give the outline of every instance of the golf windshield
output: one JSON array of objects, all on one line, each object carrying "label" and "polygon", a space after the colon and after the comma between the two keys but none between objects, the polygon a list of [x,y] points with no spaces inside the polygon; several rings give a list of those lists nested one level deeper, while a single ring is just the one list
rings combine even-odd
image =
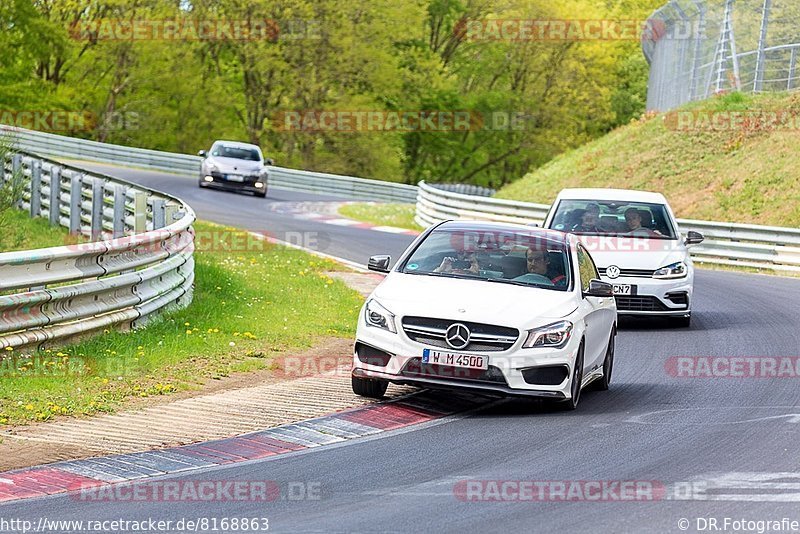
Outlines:
[{"label": "golf windshield", "polygon": [[437,276],[478,280],[566,291],[570,285],[570,264],[567,246],[563,240],[549,237],[539,230],[534,232],[515,232],[488,230],[457,230],[439,229],[429,234],[404,263],[401,270],[407,274]]},{"label": "golf windshield", "polygon": [[550,226],[551,229],[583,235],[628,237],[658,239],[677,239],[671,216],[663,204],[657,204],[623,201],[567,200],[562,200],[558,205]]}]

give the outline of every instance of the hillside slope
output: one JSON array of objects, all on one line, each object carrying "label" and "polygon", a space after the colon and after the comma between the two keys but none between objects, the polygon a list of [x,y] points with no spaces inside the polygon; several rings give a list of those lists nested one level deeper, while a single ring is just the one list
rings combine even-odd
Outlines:
[{"label": "hillside slope", "polygon": [[[614,131],[604,137],[563,155],[499,191],[496,197],[546,203],[551,202],[560,189],[568,187],[611,187],[650,190],[665,193],[678,217],[785,226],[800,226],[800,94],[778,94],[754,96],[735,93],[690,105],[680,110],[682,121],[691,120],[692,127],[678,127],[678,113],[650,115]],[[739,128],[725,126],[733,112],[744,112],[749,117]],[[699,119],[712,117],[723,121],[720,128],[699,125]],[[781,126],[772,126],[767,121],[770,112],[781,112]]]}]

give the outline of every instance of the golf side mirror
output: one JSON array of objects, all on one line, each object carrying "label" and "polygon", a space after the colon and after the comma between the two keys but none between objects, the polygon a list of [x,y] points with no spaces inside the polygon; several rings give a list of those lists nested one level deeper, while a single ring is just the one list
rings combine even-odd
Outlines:
[{"label": "golf side mirror", "polygon": [[687,246],[699,244],[704,241],[704,237],[701,233],[694,231],[689,231],[686,238],[684,242]]}]

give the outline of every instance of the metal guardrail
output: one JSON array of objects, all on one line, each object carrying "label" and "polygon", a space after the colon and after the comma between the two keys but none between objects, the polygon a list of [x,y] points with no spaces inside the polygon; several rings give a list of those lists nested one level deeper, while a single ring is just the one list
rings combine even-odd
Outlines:
[{"label": "metal guardrail", "polygon": [[270,187],[296,191],[326,194],[345,197],[354,200],[363,200],[399,203],[415,203],[417,196],[417,186],[361,178],[291,169],[273,166],[269,168],[268,177]]},{"label": "metal guardrail", "polygon": [[[199,177],[201,158],[197,156],[157,151],[96,142],[19,128],[0,125],[0,137],[7,137],[15,148],[53,157],[117,164],[187,175],[195,178]],[[269,170],[269,187],[289,190],[334,195],[356,200],[381,201],[403,203],[415,203],[417,194],[416,186],[362,178],[299,170],[273,166]]]},{"label": "metal guardrail", "polygon": [[189,173],[196,177],[199,173],[201,158],[196,156],[115,145],[19,128],[0,125],[0,137],[5,139],[18,150],[31,152],[44,156],[109,163],[177,173]]},{"label": "metal guardrail", "polygon": [[[678,219],[680,232],[698,231],[707,238],[702,244],[691,248],[691,254],[698,263],[748,267],[788,272],[800,272],[800,229]],[[523,224],[542,224],[550,207],[546,205],[504,200],[452,192],[420,181],[415,220],[420,226],[427,227],[445,220],[460,219],[496,221]]]},{"label": "metal guardrail", "polygon": [[160,312],[186,306],[191,302],[194,277],[194,211],[179,199],[121,180],[86,171],[32,154],[19,151],[0,162],[0,185],[16,179],[25,182],[21,206],[33,217],[47,217],[52,225],[68,227],[71,233],[89,237],[92,241],[36,250],[0,253],[0,350],[9,347],[43,346],[62,343],[70,338],[113,327],[124,329],[141,327]]},{"label": "metal guardrail", "polygon": [[[448,184],[435,186],[421,182],[419,187],[375,180],[275,167],[270,168],[270,185],[278,188],[342,196],[352,199],[416,203],[416,222],[424,227],[446,219],[478,219],[528,224],[542,221],[550,206],[490,198],[491,190],[470,186]],[[687,220],[678,220],[682,231],[696,230],[706,235],[706,241],[700,246],[692,247],[692,253],[697,261],[711,264],[744,266],[782,271],[800,271],[800,230],[795,229]],[[44,147],[47,152],[64,158],[104,161],[198,176],[200,157],[111,145],[50,134],[0,126],[0,133],[7,132],[17,139],[17,147]],[[85,199],[80,218],[83,223],[89,221]],[[105,219],[102,227],[109,229],[109,207],[103,209]],[[131,218],[130,212],[123,223],[129,226]],[[115,179],[104,177],[109,182]]]}]

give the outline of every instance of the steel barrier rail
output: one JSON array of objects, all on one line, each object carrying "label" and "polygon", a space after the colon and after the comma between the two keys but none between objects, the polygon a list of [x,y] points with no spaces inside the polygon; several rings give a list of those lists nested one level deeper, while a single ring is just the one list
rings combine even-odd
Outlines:
[{"label": "steel barrier rail", "polygon": [[47,217],[52,225],[68,227],[71,233],[94,238],[90,241],[36,250],[0,253],[0,347],[41,347],[64,342],[71,338],[111,327],[125,329],[141,327],[161,312],[186,306],[191,302],[194,277],[194,211],[178,199],[122,180],[86,171],[29,153],[19,151],[0,162],[0,185],[19,179],[25,184],[21,206],[34,217]]},{"label": "steel barrier rail", "polygon": [[[703,244],[691,247],[691,254],[698,263],[747,267],[787,272],[800,272],[800,229],[678,219],[679,230],[684,234],[689,231],[698,231],[706,237]],[[543,223],[550,206],[546,205],[504,200],[452,192],[420,181],[415,220],[423,228],[450,219],[497,221],[530,225]]]},{"label": "steel barrier rail", "polygon": [[417,187],[409,185],[362,178],[298,170],[272,166],[268,172],[268,187],[306,192],[319,193],[345,197],[355,200],[365,200],[401,203],[415,203],[417,196]]},{"label": "steel barrier rail", "polygon": [[[542,221],[547,213],[548,205],[489,198],[490,189],[453,184],[435,186],[421,182],[419,187],[375,180],[275,167],[270,167],[270,186],[286,189],[343,196],[351,199],[416,203],[416,222],[424,227],[446,219],[467,219],[492,220],[528,224]],[[800,271],[799,261],[800,233],[797,229],[688,220],[678,220],[682,231],[696,230],[707,236],[702,245],[692,247],[692,255],[700,262],[724,265],[735,265],[783,271]],[[141,210],[136,211],[134,204],[142,202],[141,192],[127,184],[124,213],[114,216],[113,201],[122,193],[106,190],[103,201],[94,202],[90,181],[80,187],[80,208],[70,211],[65,203],[70,201],[73,178],[85,175],[85,171],[65,165],[61,182],[61,201],[57,210],[49,210],[50,186],[47,165],[59,165],[54,162],[43,163],[43,178],[34,200],[28,191],[24,197],[23,208],[34,210],[48,210],[51,220],[73,229],[79,225],[83,231],[94,222],[94,235],[123,227],[125,232],[132,231],[138,219],[140,224],[136,231],[153,230],[153,221],[146,222],[146,227],[141,226]],[[111,145],[22,129],[0,126],[0,132],[8,132],[17,139],[17,146],[44,147],[49,153],[66,158],[111,162],[197,176],[199,172],[200,157]],[[25,166],[24,173],[33,180],[33,169]],[[153,193],[148,193],[148,205],[152,205]],[[103,217],[94,217],[94,210],[101,212]],[[107,182],[115,183],[114,178],[104,177]]]},{"label": "steel barrier rail", "polygon": [[[0,137],[7,137],[16,148],[54,157],[125,165],[185,175],[199,178],[201,158],[197,156],[157,151],[96,142],[19,128],[0,125]],[[417,195],[416,186],[362,178],[307,171],[271,166],[268,171],[269,187],[296,191],[328,194],[356,200],[414,203]]]}]

